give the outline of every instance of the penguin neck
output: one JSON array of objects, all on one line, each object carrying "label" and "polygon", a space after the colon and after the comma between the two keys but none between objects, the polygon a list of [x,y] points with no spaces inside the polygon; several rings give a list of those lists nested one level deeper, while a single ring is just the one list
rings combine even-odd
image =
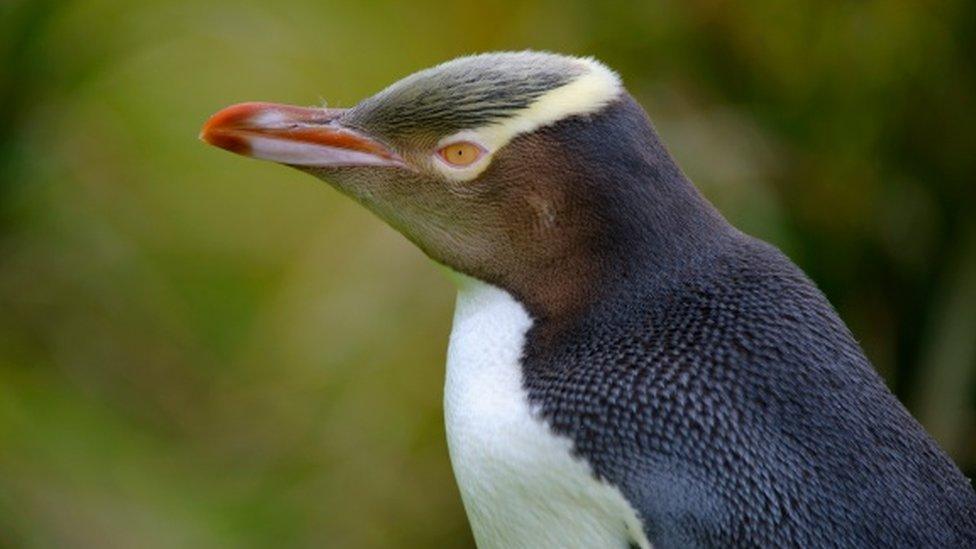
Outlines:
[{"label": "penguin neck", "polygon": [[517,285],[498,284],[494,281],[481,281],[459,274],[455,280],[462,294],[474,293],[485,285],[497,286],[523,307],[532,320],[532,336],[540,341],[555,342],[592,318],[612,319],[619,316],[618,305],[641,301],[647,302],[663,298],[673,287],[692,275],[697,266],[718,254],[737,234],[687,182],[691,192],[641,208],[637,203],[595,242],[562,257],[560,261],[536,267]]},{"label": "penguin neck", "polygon": [[[557,262],[551,261],[533,270],[531,283],[522,285],[513,292],[535,318],[538,329],[545,332],[558,332],[595,308],[623,296],[630,302],[636,295],[665,291],[696,264],[718,252],[738,233],[698,191],[680,170],[659,139],[645,113],[633,99],[627,96],[601,115],[602,120],[589,120],[588,125],[605,124],[613,128],[613,135],[622,136],[618,147],[601,147],[594,143],[577,143],[581,139],[594,139],[607,134],[597,130],[576,133],[576,172],[586,174],[573,184],[586,195],[592,211],[588,218],[601,220],[600,226],[585,239],[579,241]],[[598,170],[586,170],[587,166],[600,166]],[[574,135],[562,130],[559,135]]]},{"label": "penguin neck", "polygon": [[553,165],[543,165],[533,190],[552,204],[558,218],[551,233],[534,233],[527,238],[524,225],[513,228],[514,237],[483,265],[458,269],[472,277],[504,290],[524,307],[533,320],[533,332],[556,336],[611,303],[630,302],[642,295],[664,292],[695,264],[714,254],[731,235],[738,234],[684,176],[657,136],[643,109],[627,94],[593,116],[568,118],[538,131],[521,143],[523,154],[550,159]]}]

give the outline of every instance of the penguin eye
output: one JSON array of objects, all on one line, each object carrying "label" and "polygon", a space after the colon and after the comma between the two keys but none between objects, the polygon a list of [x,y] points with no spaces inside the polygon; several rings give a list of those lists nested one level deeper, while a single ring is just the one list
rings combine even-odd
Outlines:
[{"label": "penguin eye", "polygon": [[438,151],[438,155],[450,166],[460,168],[469,166],[482,157],[484,153],[484,149],[475,143],[465,141],[450,144],[445,146]]}]

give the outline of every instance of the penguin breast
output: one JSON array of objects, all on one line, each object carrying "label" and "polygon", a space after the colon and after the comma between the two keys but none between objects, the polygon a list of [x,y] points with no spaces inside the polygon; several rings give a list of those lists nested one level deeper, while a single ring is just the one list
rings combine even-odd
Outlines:
[{"label": "penguin breast", "polygon": [[533,323],[525,308],[503,290],[471,280],[459,292],[449,348],[445,392],[445,416],[451,462],[478,547],[650,547],[635,511],[617,488],[595,478],[588,464],[572,454],[572,440],[553,433],[531,406],[522,384],[521,357],[526,333]]}]

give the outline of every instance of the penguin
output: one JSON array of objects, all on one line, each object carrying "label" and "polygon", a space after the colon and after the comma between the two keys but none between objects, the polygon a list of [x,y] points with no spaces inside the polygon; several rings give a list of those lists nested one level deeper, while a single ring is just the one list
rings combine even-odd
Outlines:
[{"label": "penguin", "polygon": [[444,401],[449,454],[475,540],[482,548],[865,547],[976,547],[976,495],[970,482],[885,385],[844,323],[812,281],[775,247],[738,231],[700,194],[671,158],[649,119],[612,70],[596,60],[539,52],[504,52],[464,57],[412,74],[351,108],[307,108],[265,103],[241,103],[217,112],[202,128],[202,140],[235,153],[292,166],[324,180],[377,215],[451,272],[459,290],[448,347]]}]

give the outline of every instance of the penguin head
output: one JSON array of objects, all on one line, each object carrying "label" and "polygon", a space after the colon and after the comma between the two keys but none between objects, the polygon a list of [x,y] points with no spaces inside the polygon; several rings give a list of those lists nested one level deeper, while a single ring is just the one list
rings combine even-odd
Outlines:
[{"label": "penguin head", "polygon": [[636,256],[633,243],[646,238],[662,220],[653,216],[684,216],[669,186],[648,184],[647,177],[664,181],[682,177],[659,142],[646,115],[623,88],[617,74],[593,59],[533,52],[483,54],[461,58],[412,74],[349,109],[295,107],[266,103],[240,103],[216,113],[205,125],[200,138],[211,144],[239,154],[289,165],[317,176],[365,206],[421,248],[429,257],[461,274],[506,288],[527,302],[538,304],[538,313],[571,307],[588,284],[593,285],[607,269],[618,269]]}]

